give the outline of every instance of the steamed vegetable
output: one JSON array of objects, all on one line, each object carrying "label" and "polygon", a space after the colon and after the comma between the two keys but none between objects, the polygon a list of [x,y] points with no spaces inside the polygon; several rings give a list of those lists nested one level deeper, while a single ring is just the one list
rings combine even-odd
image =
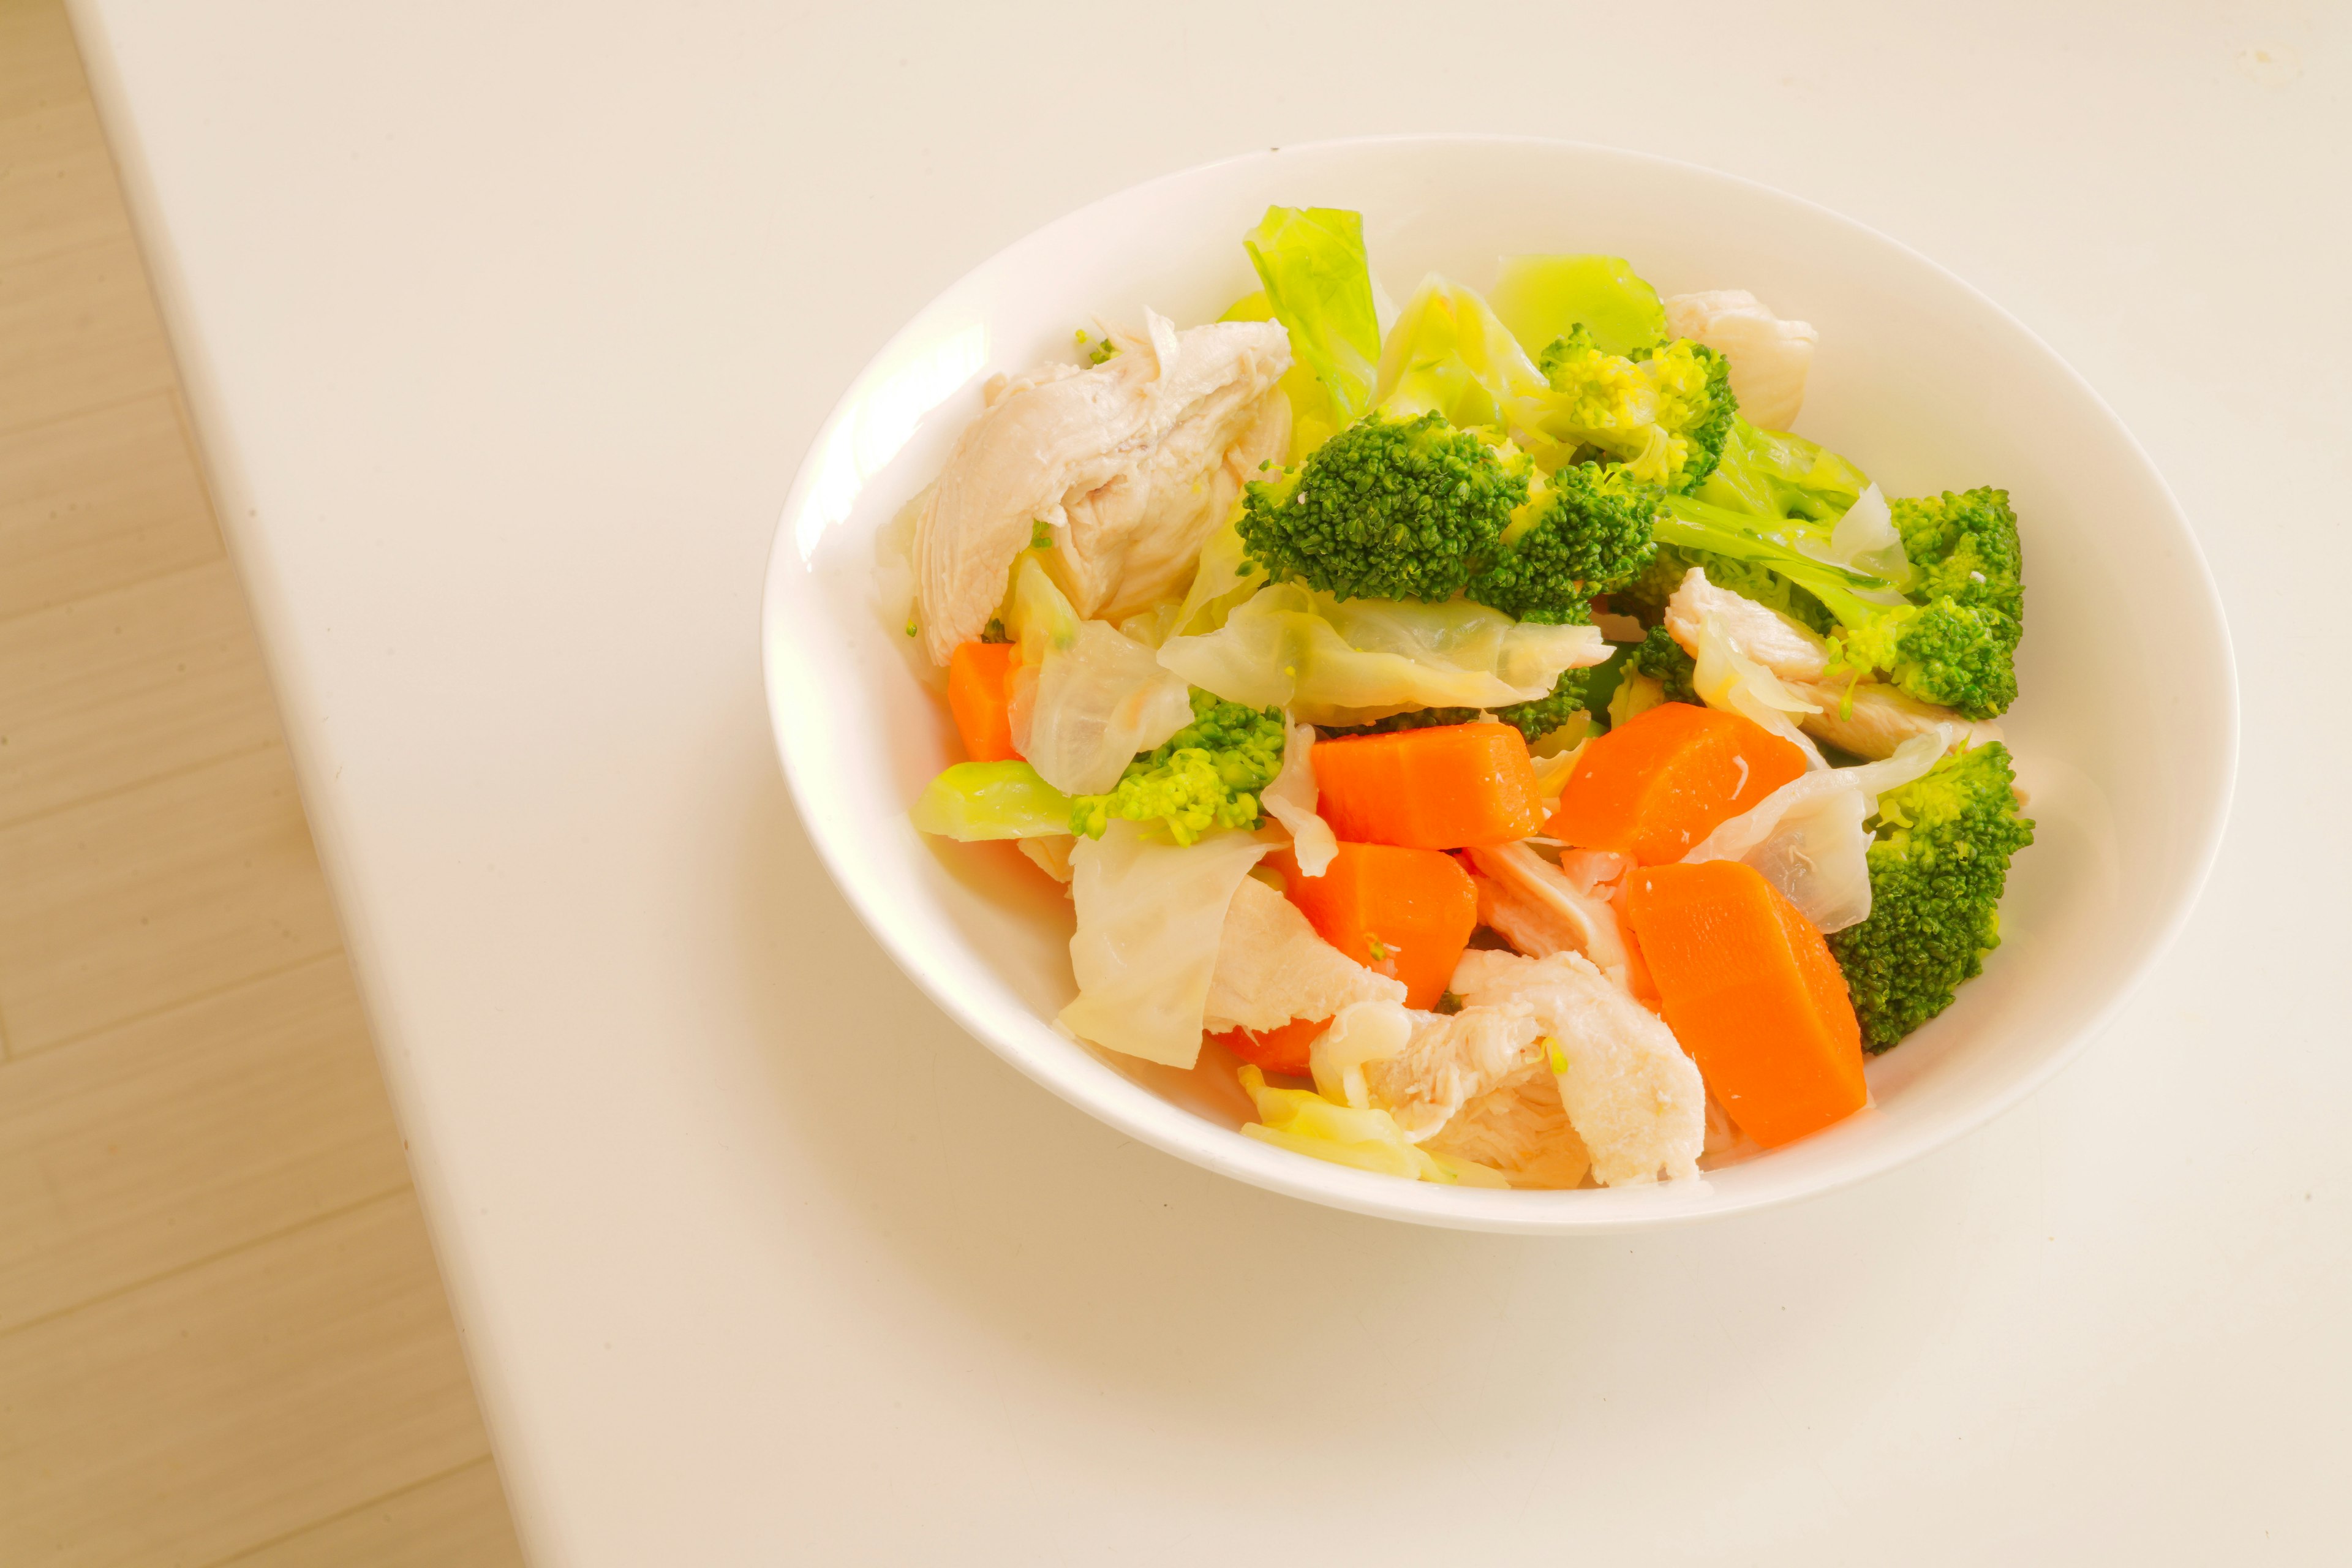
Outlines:
[{"label": "steamed vegetable", "polygon": [[1009,710],[1013,746],[1052,786],[1076,795],[1113,790],[1135,755],[1160,744],[1193,719],[1184,679],[1162,668],[1153,650],[1103,622],[1080,619],[1032,553],[1023,555],[1015,575],[1011,620],[1022,651]]},{"label": "steamed vegetable", "polygon": [[1069,947],[1079,994],[1059,1013],[1060,1022],[1081,1039],[1148,1060],[1188,1069],[1197,1058],[1223,925],[1237,886],[1270,847],[1252,835],[1230,830],[1213,832],[1188,847],[1159,839],[1133,822],[1111,821],[1100,839],[1080,838],[1070,856],[1076,928]]},{"label": "steamed vegetable", "polygon": [[1584,716],[1592,696],[1596,668],[1572,668],[1563,670],[1549,694],[1534,700],[1490,709],[1457,706],[1412,709],[1363,724],[1326,726],[1336,734],[1392,732],[1397,731],[1474,722],[1488,712],[1494,720],[1517,729],[1531,746]]},{"label": "steamed vegetable", "polygon": [[1326,942],[1357,962],[1406,985],[1406,1005],[1422,1010],[1435,1008],[1477,923],[1477,898],[1470,875],[1450,856],[1437,850],[1344,841],[1321,877],[1301,877],[1292,858],[1279,854],[1270,862],[1285,877],[1287,892]]},{"label": "steamed vegetable", "polygon": [[1160,663],[1192,684],[1252,708],[1289,707],[1297,718],[1328,726],[1365,723],[1412,709],[1450,706],[1488,710],[1549,696],[1564,672],[1606,658],[1606,645],[1592,626],[1526,624],[1462,599],[1442,604],[1358,599],[1341,601],[1295,584],[1276,584],[1262,589],[1227,613],[1223,625],[1213,632],[1171,637],[1159,651]]},{"label": "steamed vegetable", "polygon": [[1011,677],[1017,665],[1017,650],[1008,644],[973,641],[959,645],[950,659],[947,700],[968,758],[975,762],[999,762],[1015,757],[1008,710]]},{"label": "steamed vegetable", "polygon": [[1532,355],[1581,324],[1596,345],[1607,353],[1629,356],[1664,342],[1670,336],[1665,310],[1655,290],[1622,258],[1594,255],[1528,255],[1505,258],[1491,299],[1495,312]]},{"label": "steamed vegetable", "polygon": [[1454,426],[1436,412],[1375,412],[1342,430],[1309,455],[1296,471],[1247,486],[1238,527],[1252,563],[1278,582],[1296,581],[1336,597],[1442,602],[1462,591],[1491,557],[1517,510],[1527,501],[1533,465],[1513,447]]},{"label": "steamed vegetable", "polygon": [[1188,845],[1214,827],[1255,828],[1262,821],[1259,794],[1274,782],[1282,766],[1286,731],[1280,709],[1253,710],[1195,689],[1189,694],[1193,721],[1150,752],[1136,755],[1112,790],[1076,798],[1068,831],[1099,838],[1111,819],[1162,824],[1178,845]]},{"label": "steamed vegetable", "polygon": [[[2001,606],[2013,599],[1990,581],[1981,586],[1967,579],[1973,563],[1956,571],[1931,553],[1953,508],[1927,516],[1920,502],[1897,503],[1915,521],[1926,559],[1909,563],[1920,584],[1907,597],[1889,581],[1838,564],[1829,558],[1833,525],[1807,530],[1723,508],[1692,496],[1671,497],[1655,530],[1661,542],[1696,552],[1712,581],[1737,588],[1737,572],[1718,578],[1712,556],[1767,571],[1815,601],[1825,614],[1838,662],[1862,676],[1875,671],[1900,690],[1977,720],[2004,712],[2017,691],[2012,658],[2021,633],[2021,622]],[[2016,554],[2014,523],[2002,491],[1971,492],[1962,511],[1969,523],[1951,526],[1949,552],[1965,563]],[[1941,580],[1958,575],[1963,593],[1942,591]],[[1820,539],[1817,552],[1801,548],[1810,537]]]},{"label": "steamed vegetable", "polygon": [[1347,210],[1269,206],[1258,228],[1244,238],[1244,247],[1262,282],[1266,310],[1287,330],[1294,365],[1310,379],[1311,395],[1289,375],[1283,384],[1294,408],[1294,452],[1307,452],[1367,410],[1371,402],[1381,343],[1359,214]]},{"label": "steamed vegetable", "polygon": [[1311,1047],[1331,1022],[1329,1017],[1295,1020],[1265,1029],[1237,1027],[1210,1034],[1207,1039],[1226,1048],[1237,1057],[1265,1070],[1296,1077],[1308,1074]]},{"label": "steamed vegetable", "polygon": [[1549,821],[1549,832],[1569,845],[1625,855],[1646,866],[1679,859],[1725,821],[1742,814],[1806,771],[1806,758],[1795,746],[1737,714],[1681,703],[1669,703],[1644,711],[1588,743]]},{"label": "steamed vegetable", "polygon": [[1868,858],[1872,900],[1869,918],[1831,938],[1832,946],[1852,985],[1853,1000],[1870,1051],[1884,1051],[1950,1005],[1957,986],[1981,973],[1983,956],[2001,941],[1998,909],[2012,855],[2033,841],[2034,824],[2019,813],[2010,755],[2004,746],[1992,742],[1949,754],[1925,776],[1880,796]]},{"label": "steamed vegetable", "polygon": [[1517,731],[1499,723],[1482,722],[1330,740],[1316,747],[1313,759],[1320,788],[1320,810],[1342,842],[1381,843],[1438,850],[1506,843],[1539,830],[1543,805],[1527,742]]},{"label": "steamed vegetable", "polygon": [[964,840],[1035,837],[1068,834],[1073,805],[1069,797],[1045,783],[1027,762],[1015,760],[961,763],[946,769],[928,784],[909,813],[914,826],[920,832]]},{"label": "steamed vegetable", "polygon": [[1698,1064],[1709,1089],[1744,1132],[1769,1149],[1843,1120],[1867,1102],[1861,1036],[1844,978],[1822,935],[1753,868],[1737,861],[1641,868],[1627,879],[1626,909],[1675,1035]]},{"label": "steamed vegetable", "polygon": [[1864,825],[1878,809],[1879,795],[1918,778],[1933,767],[1945,748],[1941,735],[1913,736],[1887,760],[1843,768],[1811,770],[1776,789],[1750,809],[1719,825],[1682,859],[1686,863],[1735,858],[1754,867],[1820,931],[1832,935],[1867,919],[1874,904],[1867,851],[1873,838]]},{"label": "steamed vegetable", "polygon": [[1507,1187],[1511,1184],[1500,1173],[1472,1162],[1425,1151],[1409,1141],[1387,1110],[1343,1107],[1311,1091],[1269,1088],[1255,1065],[1242,1068],[1239,1081],[1252,1098],[1261,1121],[1242,1127],[1244,1135],[1314,1158],[1382,1173],[1451,1184]]},{"label": "steamed vegetable", "polygon": [[1580,325],[1548,345],[1538,359],[1549,390],[1511,405],[1512,418],[1568,461],[1587,455],[1626,467],[1632,477],[1681,494],[1696,488],[1715,470],[1733,425],[1737,406],[1722,356],[1698,343],[1683,339],[1627,357],[1604,352]]},{"label": "steamed vegetable", "polygon": [[1468,596],[1526,620],[1572,622],[1589,621],[1591,597],[1633,581],[1649,563],[1653,552],[1653,522],[1663,497],[1659,486],[1635,478],[1630,468],[1579,462],[1533,482],[1529,502],[1516,512],[1481,568],[1465,585]]}]

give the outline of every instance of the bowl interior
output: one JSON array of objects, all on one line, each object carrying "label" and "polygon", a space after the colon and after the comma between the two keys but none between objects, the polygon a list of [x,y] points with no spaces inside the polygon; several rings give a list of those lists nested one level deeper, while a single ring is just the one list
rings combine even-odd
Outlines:
[{"label": "bowl interior", "polygon": [[[986,261],[929,305],[865,370],[817,437],[787,503],[768,580],[763,647],[777,742],[808,829],[856,909],[911,976],[983,1042],[1045,1085],[1146,1142],[1255,1184],[1367,1213],[1493,1229],[1575,1230],[1723,1213],[1820,1191],[1913,1157],[1976,1124],[2044,1078],[2122,997],[2186,915],[2218,839],[2235,761],[2235,687],[2221,611],[2193,537],[2152,466],[2093,392],[2032,335],[1958,279],[1885,237],[1797,200],[1704,170],[1601,148],[1486,138],[1418,138],[1324,144],[1255,155],[1156,180],[1063,218]],[[1248,1110],[1225,1061],[1183,1075],[1088,1050],[1049,1026],[1069,994],[1069,905],[1010,847],[931,842],[912,831],[904,811],[929,776],[957,756],[951,731],[875,584],[876,533],[938,470],[991,373],[1070,353],[1075,328],[1153,308],[1181,324],[1210,319],[1255,285],[1238,241],[1271,202],[1360,209],[1376,276],[1399,300],[1430,269],[1485,288],[1507,252],[1596,251],[1625,256],[1664,292],[1742,287],[1822,332],[1800,431],[1853,458],[1893,496],[1993,483],[2010,489],[2024,531],[2029,594],[2019,701],[2004,721],[2039,834],[2012,871],[2001,947],[1948,1012],[1870,1068],[1874,1108],[1816,1137],[1689,1184],[1620,1191],[1503,1194],[1407,1183],[1312,1162],[1239,1137]]]}]

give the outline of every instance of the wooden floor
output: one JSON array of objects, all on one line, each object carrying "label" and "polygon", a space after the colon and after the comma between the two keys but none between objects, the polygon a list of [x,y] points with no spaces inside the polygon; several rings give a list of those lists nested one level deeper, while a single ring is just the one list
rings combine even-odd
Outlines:
[{"label": "wooden floor", "polygon": [[167,347],[58,0],[0,0],[0,1564],[474,1566],[520,1560],[311,847],[244,600],[207,506]]}]

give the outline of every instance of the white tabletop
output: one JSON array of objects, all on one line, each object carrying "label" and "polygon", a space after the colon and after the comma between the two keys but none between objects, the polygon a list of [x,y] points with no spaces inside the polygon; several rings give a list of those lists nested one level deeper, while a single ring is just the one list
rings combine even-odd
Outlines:
[{"label": "white tabletop", "polygon": [[[1100,6],[381,5],[85,0],[79,16],[165,295],[225,519],[252,591],[414,1162],[525,1542],[541,1563],[1363,1562],[1904,1563],[2343,1561],[2351,1258],[2344,663],[2352,104],[2345,16],[2316,6],[1984,4],[1933,26],[1876,5],[1616,7],[1195,3],[1110,16]],[[1374,131],[1460,129],[1598,139],[1711,164],[1819,200],[1915,245],[1990,292],[2070,357],[2143,438],[2196,521],[2231,609],[2245,689],[2244,767],[2222,863],[2173,961],[2075,1066],[2024,1107],[1938,1157],[1800,1208],[1629,1239],[1533,1241],[1409,1229],[1255,1192],[1127,1142],[1017,1077],[919,998],[847,913],[793,819],[765,731],[755,641],[762,557],[803,446],[851,374],[917,305],[978,259],[1051,216],[1147,175],[1251,147]]]}]

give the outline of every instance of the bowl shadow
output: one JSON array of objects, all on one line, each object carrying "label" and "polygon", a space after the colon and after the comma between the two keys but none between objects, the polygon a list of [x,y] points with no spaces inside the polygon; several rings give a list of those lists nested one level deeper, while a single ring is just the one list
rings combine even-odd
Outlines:
[{"label": "bowl shadow", "polygon": [[[1517,1237],[1422,1227],[1329,1210],[1223,1178],[1135,1142],[1032,1085],[940,1011],[873,941],[842,941],[859,923],[816,855],[775,767],[755,708],[710,760],[719,820],[740,822],[733,967],[783,1135],[804,1154],[786,1181],[815,1169],[920,1291],[982,1332],[1002,1351],[1000,1375],[1055,1380],[1153,1428],[1189,1427],[1236,1455],[1294,1467],[1301,1442],[1367,1453],[1401,1440],[1438,1444],[1457,1457],[1492,1451],[1595,1413],[1671,1446],[1710,1413],[1708,1389],[1834,1354],[1847,1379],[1893,1381],[1965,1293],[1955,1231],[1978,1226],[1975,1137],[1862,1187],[1763,1212],[1639,1236]],[[1654,1364],[1670,1355],[1686,1370],[1662,1380]],[[1834,1276],[1840,1291],[1824,1303],[1818,1281]]]}]

